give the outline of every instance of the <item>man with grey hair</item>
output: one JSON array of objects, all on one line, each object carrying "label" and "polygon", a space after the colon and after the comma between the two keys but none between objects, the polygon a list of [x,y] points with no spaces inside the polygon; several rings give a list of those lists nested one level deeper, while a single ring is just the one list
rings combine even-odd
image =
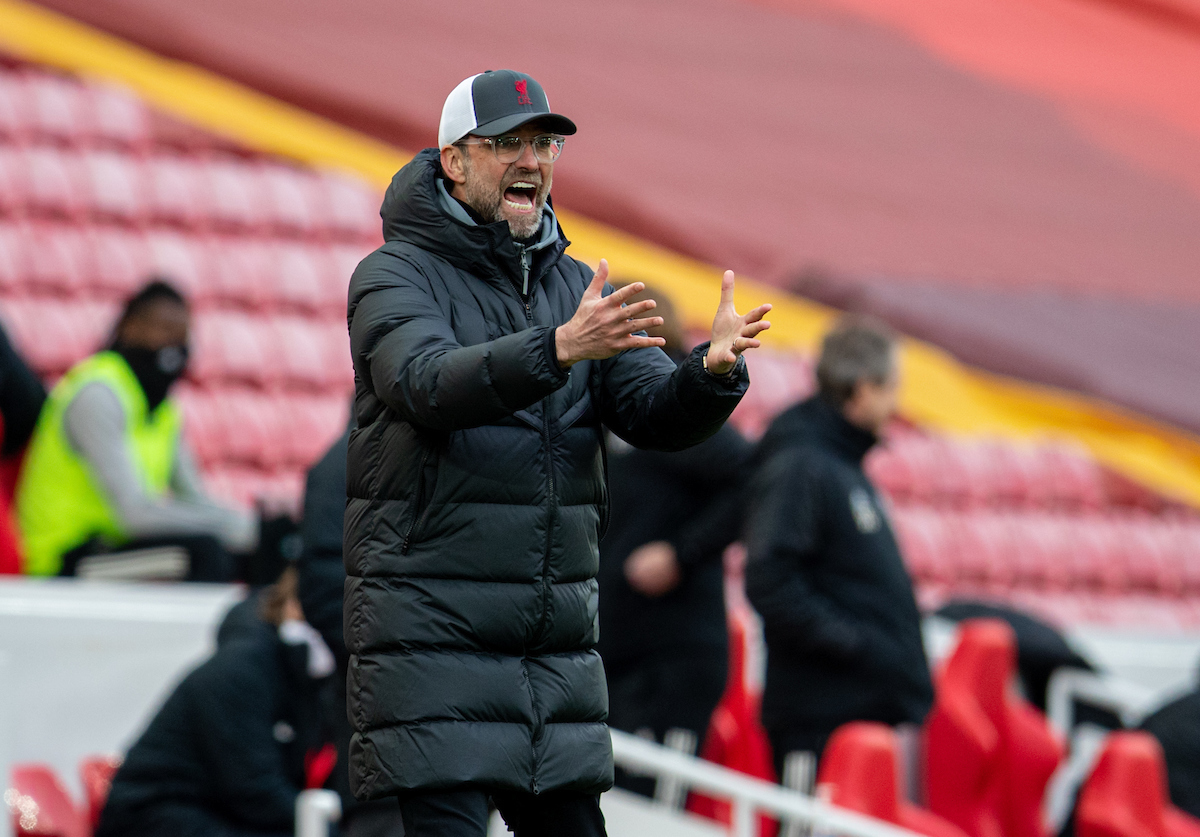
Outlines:
[{"label": "man with grey hair", "polygon": [[870,720],[895,725],[920,723],[931,707],[932,687],[911,583],[879,497],[863,471],[862,461],[897,408],[898,368],[895,339],[883,325],[853,316],[839,321],[825,338],[816,371],[818,394],[779,415],[760,444],[760,469],[753,492],[746,534],[749,557],[745,576],[749,598],[761,616],[769,655],[762,714],[780,772],[789,752],[806,751],[819,755],[836,727],[853,720]]}]

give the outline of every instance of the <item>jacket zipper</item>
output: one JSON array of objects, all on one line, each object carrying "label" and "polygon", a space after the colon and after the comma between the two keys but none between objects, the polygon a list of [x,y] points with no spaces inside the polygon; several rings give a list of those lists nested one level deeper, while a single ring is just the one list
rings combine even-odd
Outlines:
[{"label": "jacket zipper", "polygon": [[411,544],[411,540],[419,524],[423,524],[431,506],[425,499],[425,467],[431,454],[430,450],[426,449],[423,453],[419,464],[418,473],[417,513],[415,513],[402,542],[401,549],[401,554],[407,555]]}]

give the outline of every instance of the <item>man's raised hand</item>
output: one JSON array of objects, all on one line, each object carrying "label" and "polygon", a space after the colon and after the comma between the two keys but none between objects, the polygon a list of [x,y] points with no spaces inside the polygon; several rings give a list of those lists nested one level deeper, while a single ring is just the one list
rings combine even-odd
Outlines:
[{"label": "man's raised hand", "polygon": [[636,336],[632,333],[662,325],[662,317],[639,317],[656,307],[654,300],[646,300],[622,307],[624,302],[644,289],[644,283],[633,282],[604,297],[602,293],[608,274],[607,260],[601,260],[599,267],[570,321],[557,329],[555,334],[556,354],[560,366],[565,369],[582,360],[597,360],[609,358],[627,349],[665,345],[665,339],[658,337]]},{"label": "man's raised hand", "polygon": [[741,353],[747,349],[760,347],[761,343],[756,336],[770,327],[770,323],[762,319],[773,307],[769,304],[760,305],[744,315],[738,315],[734,307],[734,272],[728,269],[723,275],[720,302],[713,322],[710,346],[707,353],[706,366],[710,373],[720,376],[729,374]]}]

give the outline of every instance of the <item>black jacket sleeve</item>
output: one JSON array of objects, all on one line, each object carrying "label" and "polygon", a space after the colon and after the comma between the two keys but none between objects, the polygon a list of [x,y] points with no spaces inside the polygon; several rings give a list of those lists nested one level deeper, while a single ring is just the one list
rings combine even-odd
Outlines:
[{"label": "black jacket sleeve", "polygon": [[294,827],[294,806],[299,790],[289,778],[281,750],[274,736],[274,699],[281,687],[276,680],[282,676],[277,665],[261,664],[261,654],[244,654],[232,644],[189,677],[194,728],[198,733],[197,746],[220,808],[239,821],[257,829],[290,832]]},{"label": "black jacket sleeve", "polygon": [[46,397],[43,385],[10,343],[6,333],[0,327],[0,414],[3,418],[3,441],[0,447],[0,457],[9,457],[24,448],[33,431]]},{"label": "black jacket sleeve", "polygon": [[343,532],[346,501],[346,474],[349,433],[348,428],[307,475],[303,515],[301,526],[302,551],[298,564],[298,595],[307,622],[319,631],[326,643],[339,659],[345,662],[346,654],[343,633],[343,594],[346,575],[343,560]]},{"label": "black jacket sleeve", "polygon": [[671,451],[688,448],[710,437],[723,425],[750,385],[744,360],[739,360],[731,377],[717,377],[705,371],[701,362],[709,344],[704,342],[677,366],[658,347],[628,350],[599,363],[601,417],[605,424],[620,438],[638,448]]},{"label": "black jacket sleeve", "polygon": [[[363,380],[369,381],[376,396],[411,423],[434,430],[458,430],[490,424],[529,406],[565,384],[568,376],[554,358],[547,327],[536,327],[473,346],[459,345],[447,317],[416,267],[394,256],[377,252],[362,263],[355,274],[355,284],[378,288],[365,293],[353,306],[350,324],[351,347],[356,371]],[[382,273],[385,278],[371,277],[372,272]]]},{"label": "black jacket sleeve", "polygon": [[812,563],[821,541],[822,496],[811,464],[799,453],[788,451],[768,461],[752,489],[755,500],[750,509],[747,533],[746,591],[751,602],[762,618],[766,635],[798,651],[815,653],[843,663],[861,654],[867,641],[853,615],[822,595],[812,582]]}]

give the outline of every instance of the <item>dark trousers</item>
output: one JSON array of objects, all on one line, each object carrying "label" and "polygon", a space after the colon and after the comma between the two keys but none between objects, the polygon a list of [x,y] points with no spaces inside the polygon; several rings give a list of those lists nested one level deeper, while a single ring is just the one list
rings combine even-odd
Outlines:
[{"label": "dark trousers", "polygon": [[91,540],[65,554],[60,575],[73,576],[80,560],[86,557],[110,552],[169,547],[178,547],[188,553],[189,569],[185,580],[192,581],[225,583],[234,580],[237,574],[236,561],[214,537],[206,535],[168,535],[166,536],[136,539],[124,544],[117,549],[107,547],[98,539]]},{"label": "dark trousers", "polygon": [[771,745],[776,775],[782,779],[784,772],[784,763],[789,753],[797,751],[813,752],[819,762],[826,744],[834,732],[833,729],[784,728],[766,730]]},{"label": "dark trousers", "polygon": [[[632,661],[607,667],[610,706],[609,723],[611,727],[634,734],[649,729],[660,744],[667,731],[674,728],[693,731],[701,748],[712,715],[724,691],[727,677],[727,659],[725,648],[698,646],[660,650]],[[655,778],[631,775],[618,767],[615,783],[621,788],[649,796],[654,794]]]},{"label": "dark trousers", "polygon": [[[510,792],[492,792],[491,798],[510,830],[517,837],[605,837],[606,833],[598,795],[564,791],[537,794]],[[489,816],[488,793],[480,788],[441,792],[411,792],[399,797],[405,837],[486,837]]]},{"label": "dark trousers", "polygon": [[117,824],[112,817],[102,817],[96,837],[291,837],[291,831],[254,830],[233,824],[201,806],[170,802],[162,802],[146,807]]}]

